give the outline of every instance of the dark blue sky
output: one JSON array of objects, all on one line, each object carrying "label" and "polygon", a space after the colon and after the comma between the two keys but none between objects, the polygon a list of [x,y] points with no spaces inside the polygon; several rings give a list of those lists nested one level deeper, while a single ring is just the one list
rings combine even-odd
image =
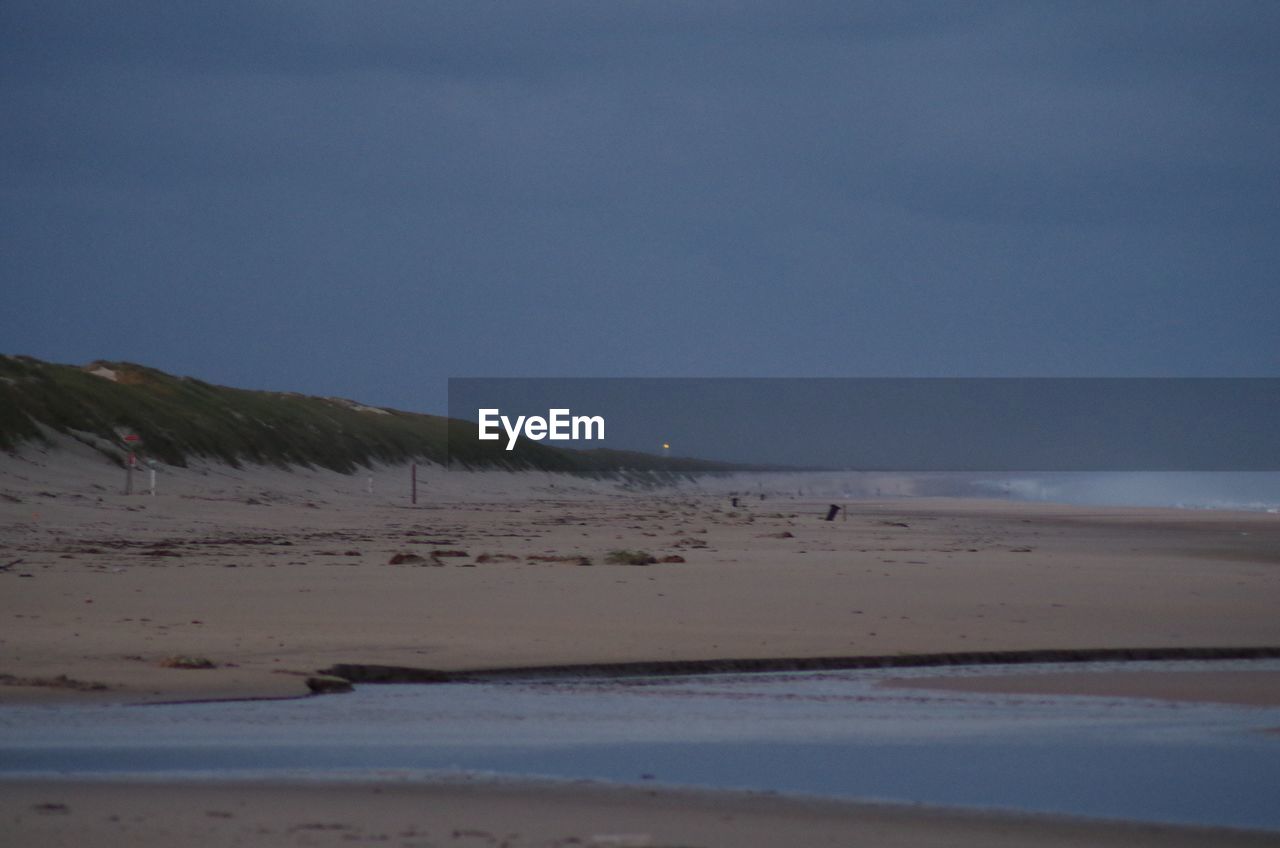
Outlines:
[{"label": "dark blue sky", "polygon": [[447,376],[1280,376],[1280,4],[1272,2],[608,3],[65,2],[5,0],[0,6],[0,350],[67,362],[123,358],[229,385],[343,395],[420,411],[443,411]]}]

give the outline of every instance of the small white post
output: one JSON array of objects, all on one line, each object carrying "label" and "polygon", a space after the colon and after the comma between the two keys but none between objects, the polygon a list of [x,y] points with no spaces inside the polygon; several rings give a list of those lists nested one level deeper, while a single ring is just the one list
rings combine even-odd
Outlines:
[{"label": "small white post", "polygon": [[156,492],[156,472],[154,468],[150,468],[149,471],[149,488],[150,496],[154,497]]}]

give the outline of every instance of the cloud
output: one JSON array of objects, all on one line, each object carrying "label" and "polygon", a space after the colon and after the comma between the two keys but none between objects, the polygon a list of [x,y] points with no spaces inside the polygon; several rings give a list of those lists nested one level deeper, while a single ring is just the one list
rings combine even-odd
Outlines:
[{"label": "cloud", "polygon": [[[1259,373],[1280,367],[1269,330],[1280,309],[1265,293],[1280,253],[1274,238],[1279,199],[1280,15],[1273,4],[843,3],[341,3],[6,3],[0,6],[1,218],[9,241],[0,266],[26,316],[4,329],[18,349],[59,358],[128,354],[163,367],[173,358],[228,369],[227,381],[268,378],[233,341],[268,312],[293,343],[361,321],[368,327],[449,319],[404,343],[432,375],[548,369],[558,373],[898,373]],[[150,308],[160,292],[166,305],[222,322],[176,339],[121,343],[96,325],[103,315]],[[372,330],[380,340],[325,365],[324,374],[347,374],[355,397],[395,348]],[[286,357],[270,364],[282,388],[323,377]],[[537,321],[581,341],[569,351],[537,335]],[[368,401],[411,403],[415,387]],[[94,285],[125,293],[117,300],[85,294]],[[618,324],[655,344],[639,352]]]}]

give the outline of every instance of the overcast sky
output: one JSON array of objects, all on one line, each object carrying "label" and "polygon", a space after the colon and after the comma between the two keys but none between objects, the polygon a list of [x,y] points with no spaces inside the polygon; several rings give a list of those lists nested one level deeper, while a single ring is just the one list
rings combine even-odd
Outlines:
[{"label": "overcast sky", "polygon": [[1280,376],[1280,2],[639,2],[67,2],[0,2],[0,350],[66,362],[123,358],[224,384],[340,395],[422,411],[443,411],[447,376]]}]

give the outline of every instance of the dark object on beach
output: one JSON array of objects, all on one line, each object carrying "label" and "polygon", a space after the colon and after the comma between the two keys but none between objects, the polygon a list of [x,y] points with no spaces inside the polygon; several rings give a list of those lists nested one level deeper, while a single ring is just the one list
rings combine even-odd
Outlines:
[{"label": "dark object on beach", "polygon": [[539,562],[566,563],[581,566],[591,566],[592,562],[589,557],[578,555],[541,555],[534,554],[525,556],[528,561]]},{"label": "dark object on beach", "polygon": [[93,681],[83,681],[68,677],[64,674],[49,678],[23,678],[8,674],[0,674],[0,685],[43,687],[66,689],[85,692],[94,691],[105,691],[110,688],[107,684]]},{"label": "dark object on beach", "polygon": [[739,498],[734,496],[731,500],[731,505],[735,508],[739,506]]},{"label": "dark object on beach", "polygon": [[679,555],[672,554],[664,557],[657,561],[661,563],[684,563],[686,562],[685,558]]},{"label": "dark object on beach", "polygon": [[185,669],[212,669],[217,668],[217,664],[205,657],[182,655],[167,657],[161,661],[160,665],[166,668]]},{"label": "dark object on beach", "polygon": [[476,563],[505,562],[519,561],[519,557],[508,554],[491,554],[486,553],[479,555],[476,559]]},{"label": "dark object on beach", "polygon": [[639,566],[651,565],[658,561],[646,551],[616,549],[609,552],[606,558],[606,562],[612,564]]},{"label": "dark object on beach", "polygon": [[409,553],[397,553],[389,559],[388,564],[392,565],[407,564],[414,564],[424,562],[424,558],[415,554]]},{"label": "dark object on beach", "polygon": [[834,520],[836,515],[838,514],[841,508],[838,504],[831,504],[824,520],[829,522]]},{"label": "dark object on beach", "polygon": [[338,664],[328,668],[318,670],[319,676],[339,678],[354,683],[439,683],[456,682],[457,678],[452,674],[436,670],[397,666],[368,665],[360,664]]},{"label": "dark object on beach", "polygon": [[313,694],[330,694],[345,693],[353,691],[353,686],[351,682],[344,678],[332,675],[310,676],[305,681],[308,688]]},{"label": "dark object on beach", "polygon": [[42,814],[66,814],[70,812],[69,806],[65,803],[53,802],[45,802],[31,805],[31,809]]}]

